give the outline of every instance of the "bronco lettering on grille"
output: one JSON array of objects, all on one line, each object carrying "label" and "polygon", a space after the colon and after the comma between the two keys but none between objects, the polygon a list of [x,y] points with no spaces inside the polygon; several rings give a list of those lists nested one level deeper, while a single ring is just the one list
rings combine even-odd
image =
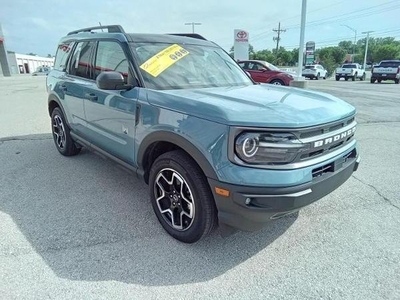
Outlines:
[{"label": "bronco lettering on grille", "polygon": [[314,148],[315,148],[330,144],[334,142],[336,142],[346,138],[347,137],[351,136],[356,130],[356,126],[354,126],[354,127],[346,131],[336,135],[332,136],[328,138],[317,141],[314,142]]}]

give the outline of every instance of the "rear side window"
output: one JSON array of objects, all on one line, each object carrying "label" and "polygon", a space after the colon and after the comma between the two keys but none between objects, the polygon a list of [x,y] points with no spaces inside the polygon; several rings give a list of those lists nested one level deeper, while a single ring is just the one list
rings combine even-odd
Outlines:
[{"label": "rear side window", "polygon": [[65,71],[66,67],[67,59],[72,49],[73,42],[68,42],[66,43],[62,43],[58,45],[58,47],[55,59],[54,65],[54,69],[62,71]]},{"label": "rear side window", "polygon": [[101,72],[110,71],[115,71],[120,73],[123,75],[125,83],[129,82],[128,81],[129,66],[128,61],[122,48],[117,42],[107,41],[99,41],[98,46],[95,64],[95,79]]},{"label": "rear side window", "polygon": [[83,42],[79,42],[75,48],[74,52],[70,61],[69,68],[69,74],[89,79],[93,79],[93,71],[91,63],[93,51],[95,43],[90,41]]}]

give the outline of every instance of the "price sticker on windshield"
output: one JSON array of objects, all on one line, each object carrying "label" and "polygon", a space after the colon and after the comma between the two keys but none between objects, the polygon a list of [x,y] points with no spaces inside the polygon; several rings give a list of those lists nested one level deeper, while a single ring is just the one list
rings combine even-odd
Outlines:
[{"label": "price sticker on windshield", "polygon": [[142,69],[154,77],[156,77],[171,66],[181,59],[189,54],[189,52],[178,44],[174,44],[161,51],[143,63],[140,67]]}]

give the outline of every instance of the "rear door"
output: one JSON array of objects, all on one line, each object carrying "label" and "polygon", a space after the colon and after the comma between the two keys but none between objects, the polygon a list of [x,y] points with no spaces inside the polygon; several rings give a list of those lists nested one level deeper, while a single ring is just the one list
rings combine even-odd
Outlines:
[{"label": "rear door", "polygon": [[74,51],[68,65],[66,74],[64,81],[60,82],[59,88],[63,91],[65,104],[64,107],[67,108],[68,114],[68,121],[73,130],[82,136],[87,137],[87,133],[85,123],[86,123],[83,102],[88,91],[94,83],[93,71],[91,62],[95,46],[95,42],[91,41],[83,41],[77,43],[74,48]]},{"label": "rear door", "polygon": [[[136,104],[138,96],[138,88],[134,88],[130,90],[100,90],[95,83],[88,87],[87,97],[84,101],[84,105],[87,124],[87,129],[90,135],[90,141],[96,146],[131,164],[134,163],[134,145]],[[98,41],[94,62],[94,79],[102,72],[113,71],[120,72],[123,76],[127,84],[132,71],[129,65],[127,53],[128,49],[124,49],[122,45],[113,40]]]}]

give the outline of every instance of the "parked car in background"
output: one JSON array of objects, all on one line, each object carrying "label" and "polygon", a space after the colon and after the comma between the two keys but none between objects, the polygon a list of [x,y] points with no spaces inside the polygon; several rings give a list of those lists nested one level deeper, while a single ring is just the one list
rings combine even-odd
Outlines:
[{"label": "parked car in background", "polygon": [[371,71],[371,77],[370,82],[374,84],[377,80],[379,84],[381,81],[392,80],[397,84],[399,83],[400,79],[400,60],[382,60],[378,66],[373,66],[372,70]]},{"label": "parked car in background", "polygon": [[268,83],[278,85],[282,85],[289,86],[290,82],[294,77],[290,74],[281,70],[272,64],[265,61],[253,60],[242,61],[238,62],[239,66],[250,74],[253,80],[260,83]]},{"label": "parked car in background", "polygon": [[315,65],[307,65],[303,68],[302,75],[302,76],[310,79],[314,79],[314,77],[317,81],[320,78],[326,79],[327,77],[328,72],[323,66],[318,64],[313,64]]},{"label": "parked car in background", "polygon": [[51,70],[51,67],[43,66],[39,67],[38,67],[35,72],[32,73],[32,76],[47,75],[48,75]]},{"label": "parked car in background", "polygon": [[363,80],[365,80],[366,76],[365,70],[363,68],[360,64],[356,63],[347,63],[336,69],[336,73],[335,77],[337,82],[341,79],[339,78],[343,78],[347,81],[350,77],[354,82],[358,77],[358,79]]}]

